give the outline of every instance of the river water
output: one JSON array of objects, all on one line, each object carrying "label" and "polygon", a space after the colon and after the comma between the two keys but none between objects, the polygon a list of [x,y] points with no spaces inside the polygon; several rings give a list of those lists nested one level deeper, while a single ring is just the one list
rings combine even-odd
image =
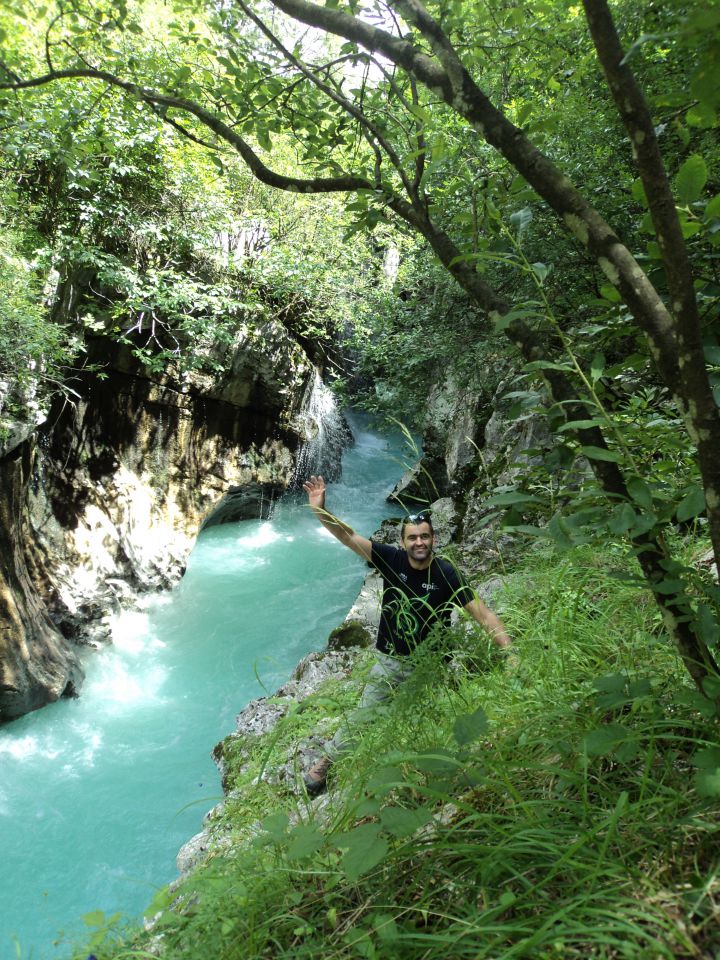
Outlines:
[{"label": "river water", "polygon": [[[297,494],[277,503],[272,519],[211,527],[200,536],[183,579],[173,592],[147,599],[142,609],[121,613],[114,622],[113,645],[87,656],[87,680],[79,699],[58,702],[0,729],[0,959],[55,960],[68,954],[68,941],[83,939],[83,915],[96,911],[139,918],[156,890],[176,876],[174,858],[180,846],[200,829],[203,814],[221,797],[219,778],[209,754],[214,744],[233,729],[235,716],[247,701],[277,689],[303,655],[324,646],[329,631],[342,620],[362,581],[365,565],[321,528]],[[367,536],[392,510],[384,499],[404,468],[408,453],[402,437],[373,434],[362,416],[351,416],[356,443],[343,457],[343,479],[329,488],[328,506]]]}]

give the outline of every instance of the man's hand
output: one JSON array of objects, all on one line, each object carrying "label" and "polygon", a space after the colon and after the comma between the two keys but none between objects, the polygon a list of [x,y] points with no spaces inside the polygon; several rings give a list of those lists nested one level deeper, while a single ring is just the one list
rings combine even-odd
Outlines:
[{"label": "man's hand", "polygon": [[348,524],[326,511],[325,506],[325,497],[326,489],[323,477],[313,475],[302,485],[308,496],[309,505],[324,528],[343,544],[367,561],[371,561],[372,553],[371,541],[356,533]]},{"label": "man's hand", "polygon": [[303,485],[303,489],[307,492],[309,504],[312,508],[324,509],[325,503],[325,497],[326,489],[324,480],[322,476],[316,476],[312,475]]}]

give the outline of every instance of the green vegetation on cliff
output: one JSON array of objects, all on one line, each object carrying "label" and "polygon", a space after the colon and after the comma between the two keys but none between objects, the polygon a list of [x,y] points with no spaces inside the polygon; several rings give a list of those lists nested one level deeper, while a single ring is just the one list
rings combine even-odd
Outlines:
[{"label": "green vegetation on cliff", "polygon": [[[517,639],[517,662],[501,662],[480,637],[453,633],[420,655],[414,675],[387,708],[364,726],[356,749],[334,767],[327,799],[305,801],[300,783],[277,776],[301,740],[349,708],[363,679],[362,663],[349,685],[331,684],[283,718],[269,735],[226,740],[223,750],[229,799],[212,825],[211,856],[171,894],[160,893],[150,911],[165,908],[149,933],[121,932],[99,915],[89,917],[97,935],[75,955],[83,960],[91,950],[100,960],[148,957],[241,960],[264,957],[469,958],[629,958],[714,956],[720,945],[717,929],[718,855],[716,714],[686,680],[669,645],[650,597],[642,603],[621,577],[628,570],[626,552],[619,546],[603,555],[582,547],[562,556],[547,548],[505,576],[496,600]],[[462,654],[447,664],[442,651],[450,643]]]}]

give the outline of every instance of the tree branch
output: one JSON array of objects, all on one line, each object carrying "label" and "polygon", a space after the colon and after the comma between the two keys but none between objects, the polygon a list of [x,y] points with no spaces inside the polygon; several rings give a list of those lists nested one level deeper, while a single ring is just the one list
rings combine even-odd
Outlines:
[{"label": "tree branch", "polygon": [[256,25],[290,64],[298,70],[321,92],[340,107],[359,124],[364,131],[366,139],[376,154],[376,185],[380,185],[380,173],[381,159],[378,147],[383,151],[398,174],[408,195],[416,201],[417,197],[412,184],[405,171],[399,156],[392,145],[379,128],[369,119],[364,110],[317,76],[315,72],[291,52],[260,18],[251,10],[243,0],[236,0],[237,4]]},{"label": "tree branch", "polygon": [[704,358],[702,332],[689,257],[648,104],[627,62],[606,0],[583,0],[586,16],[599,61],[605,73],[612,96],[629,136],[646,195],[665,269],[677,340],[680,386],[687,403],[688,431],[698,450],[698,459],[706,495],[707,511],[716,565],[720,569],[720,415],[713,395]]},{"label": "tree branch", "polygon": [[106,71],[91,68],[59,70],[25,81],[0,82],[0,89],[29,89],[46,85],[62,79],[96,79],[117,87],[138,99],[151,105],[160,105],[192,114],[207,127],[232,146],[241,156],[256,178],[269,185],[286,191],[304,193],[328,193],[361,190],[374,190],[374,184],[364,178],[349,174],[333,178],[299,178],[280,174],[267,166],[244,139],[212,112],[194,102],[148,89],[130,81],[126,81]]},{"label": "tree branch", "polygon": [[[397,5],[406,18],[431,45],[436,57],[426,54],[409,41],[393,36],[346,13],[303,0],[272,0],[273,4],[296,19],[358,43],[370,51],[378,51],[413,76],[450,106],[511,163],[546,201],[574,236],[592,252],[604,273],[618,288],[640,326],[648,336],[650,348],[664,381],[673,392],[678,384],[677,347],[669,314],[662,300],[636,261],[611,228],[571,182],[532,142],[523,131],[508,120],[476,85],[442,30],[418,0],[397,0]],[[679,406],[686,412],[687,403],[684,397],[676,395]]]}]

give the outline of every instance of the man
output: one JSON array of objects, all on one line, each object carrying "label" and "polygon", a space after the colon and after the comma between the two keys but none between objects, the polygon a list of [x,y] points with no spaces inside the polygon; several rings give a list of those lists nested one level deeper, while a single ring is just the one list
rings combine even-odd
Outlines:
[{"label": "man", "polygon": [[[311,507],[321,524],[339,541],[377,568],[383,577],[383,594],[377,644],[378,662],[373,666],[360,706],[365,708],[387,699],[389,688],[409,676],[410,668],[406,658],[437,624],[449,624],[453,606],[462,607],[488,632],[494,643],[503,648],[511,645],[510,637],[500,619],[475,596],[458,570],[448,561],[434,555],[435,538],[429,511],[404,517],[401,527],[401,548],[376,543],[362,536],[325,509],[325,484],[322,476],[311,476],[304,486]],[[319,793],[324,787],[328,769],[333,760],[346,744],[346,737],[340,731],[327,746],[327,755],[310,769],[304,777],[306,788],[310,794]]]}]

